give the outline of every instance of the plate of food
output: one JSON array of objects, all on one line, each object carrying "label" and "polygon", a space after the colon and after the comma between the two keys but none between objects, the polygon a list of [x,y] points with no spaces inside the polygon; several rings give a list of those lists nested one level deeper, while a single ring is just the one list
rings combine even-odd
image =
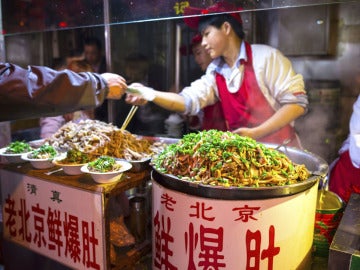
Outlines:
[{"label": "plate of food", "polygon": [[29,161],[34,168],[39,169],[47,169],[55,166],[56,165],[52,162],[55,157],[58,156],[58,153],[54,147],[46,144],[44,144],[38,148],[28,153],[21,154],[21,158],[25,161]]},{"label": "plate of food", "polygon": [[97,158],[95,156],[73,149],[71,149],[64,153],[58,156],[53,159],[53,163],[57,166],[62,167],[65,174],[70,175],[77,175],[82,174],[81,167]]},{"label": "plate of food", "polygon": [[5,160],[9,163],[21,163],[26,162],[21,158],[22,154],[31,152],[33,149],[30,145],[30,144],[24,141],[15,141],[13,142],[12,142],[6,147],[0,149],[0,156],[4,157]]},{"label": "plate of food", "polygon": [[123,160],[117,160],[113,157],[107,156],[100,156],[100,157],[86,164],[81,167],[81,171],[84,173],[90,174],[94,181],[98,183],[111,183],[117,181],[121,178],[122,173],[131,169],[132,165],[128,162]]}]

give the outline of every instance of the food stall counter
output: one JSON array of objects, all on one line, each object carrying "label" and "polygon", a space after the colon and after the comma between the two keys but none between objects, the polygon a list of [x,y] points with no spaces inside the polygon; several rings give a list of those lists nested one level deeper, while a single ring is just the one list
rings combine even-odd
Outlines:
[{"label": "food stall counter", "polygon": [[[103,269],[118,268],[112,263],[126,264],[133,263],[150,250],[150,243],[146,242],[137,245],[125,243],[126,247],[118,248],[119,254],[111,254],[114,250],[110,240],[111,236],[111,225],[109,205],[110,199],[149,180],[150,170],[145,170],[138,172],[125,172],[118,181],[107,184],[97,184],[88,174],[74,175],[67,175],[57,167],[46,169],[34,169],[29,162],[18,164],[0,164],[0,171],[2,202],[4,240],[9,241],[60,263],[71,268],[82,269]],[[126,232],[124,224],[121,224]]]}]

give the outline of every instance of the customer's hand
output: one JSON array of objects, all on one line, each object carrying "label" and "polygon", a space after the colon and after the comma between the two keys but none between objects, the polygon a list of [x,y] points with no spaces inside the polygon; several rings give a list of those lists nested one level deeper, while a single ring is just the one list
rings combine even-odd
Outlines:
[{"label": "customer's hand", "polygon": [[101,76],[107,83],[109,90],[108,94],[106,98],[111,99],[119,99],[124,95],[125,91],[127,88],[126,80],[121,76],[117,74],[111,73],[105,73],[101,74]]}]

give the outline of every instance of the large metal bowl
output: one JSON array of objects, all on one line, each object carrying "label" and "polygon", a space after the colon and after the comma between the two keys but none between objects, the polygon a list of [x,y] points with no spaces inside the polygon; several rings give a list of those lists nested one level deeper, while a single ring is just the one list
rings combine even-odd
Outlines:
[{"label": "large metal bowl", "polygon": [[[300,164],[304,164],[311,173],[311,176],[306,180],[302,182],[294,184],[282,186],[262,187],[230,187],[212,186],[203,184],[199,184],[184,180],[182,180],[173,175],[163,173],[159,171],[153,166],[152,179],[161,185],[167,188],[191,195],[208,198],[227,200],[253,200],[287,196],[299,193],[311,188],[313,185],[318,184],[319,180],[325,177],[328,172],[328,166],[327,162],[317,155],[307,151],[303,151],[296,148],[288,147],[282,147],[278,149],[286,154],[294,163]],[[268,147],[274,148],[278,145],[268,144],[264,144]]]}]

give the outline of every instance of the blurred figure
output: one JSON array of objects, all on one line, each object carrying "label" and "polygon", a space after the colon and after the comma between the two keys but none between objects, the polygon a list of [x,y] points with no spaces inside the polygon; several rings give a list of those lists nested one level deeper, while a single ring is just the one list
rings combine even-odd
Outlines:
[{"label": "blurred figure", "polygon": [[102,46],[101,42],[98,38],[94,37],[89,37],[84,40],[84,57],[85,59],[91,67],[94,72],[99,73],[103,73],[107,71],[106,62],[105,58],[102,51]]},{"label": "blurred figure", "polygon": [[[102,51],[102,43],[98,38],[94,37],[89,37],[84,40],[84,53],[83,51],[85,61],[89,64],[94,72],[99,73],[103,73],[107,71],[106,61]],[[106,99],[102,105],[96,108],[94,113],[95,119],[106,122],[108,122],[108,103]]]},{"label": "blurred figure", "polygon": [[[129,126],[127,129],[128,130],[133,133],[141,135],[150,136],[158,135],[164,133],[164,122],[167,117],[170,113],[166,110],[151,103],[149,103],[144,106],[140,106]],[[149,70],[150,66],[148,58],[144,55],[140,53],[130,53],[125,59],[125,70],[124,76],[128,84],[135,82],[138,82],[144,85],[152,86],[152,84],[149,80]],[[117,121],[119,126],[123,125],[121,121]],[[124,116],[128,115],[124,112]]]},{"label": "blurred figure", "polygon": [[[44,139],[49,137],[59,130],[64,124],[70,121],[78,122],[82,120],[90,119],[94,119],[94,110],[92,109],[90,110],[85,110],[77,111],[63,115],[56,116],[52,117],[44,117],[40,118],[40,137]],[[66,68],[75,72],[92,72],[91,66],[84,60],[71,60]],[[63,69],[60,66],[59,70]]]},{"label": "blurred figure", "polygon": [[351,116],[349,126],[350,132],[347,138],[343,143],[339,151],[339,157],[330,165],[331,169],[329,175],[329,189],[337,194],[347,203],[352,193],[360,193],[360,94],[353,106],[353,112]]}]

